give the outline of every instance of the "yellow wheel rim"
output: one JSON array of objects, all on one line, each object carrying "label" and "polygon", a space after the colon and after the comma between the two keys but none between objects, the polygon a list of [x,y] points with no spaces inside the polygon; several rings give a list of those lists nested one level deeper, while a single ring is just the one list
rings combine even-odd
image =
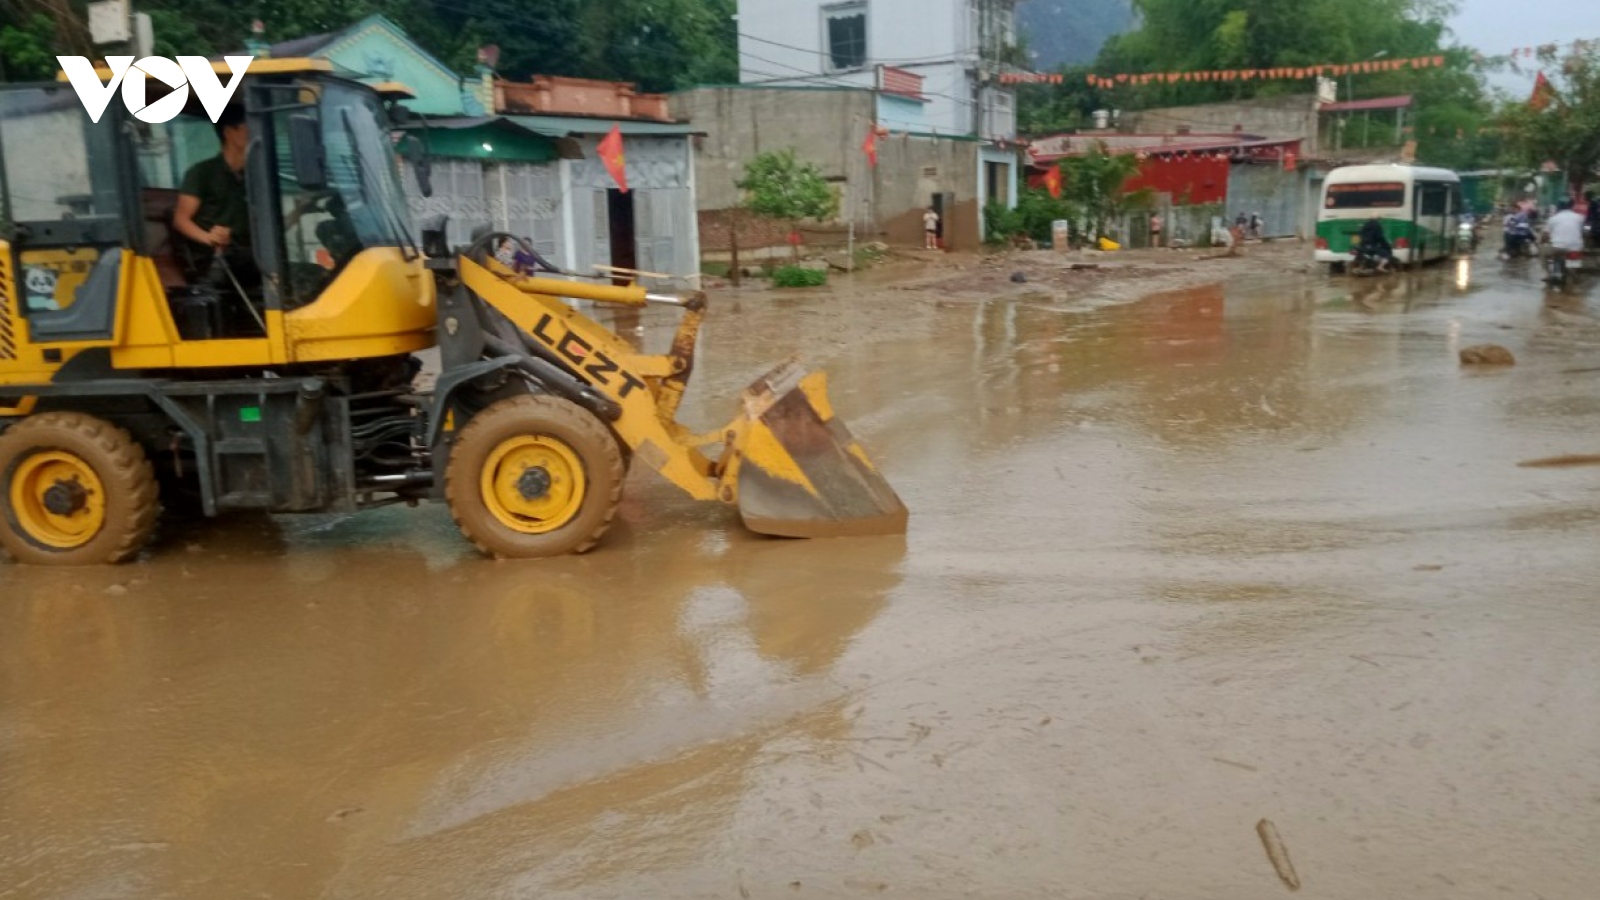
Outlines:
[{"label": "yellow wheel rim", "polygon": [[105,522],[105,494],[101,480],[87,463],[72,453],[61,451],[47,451],[24,458],[14,469],[9,486],[10,506],[17,525],[31,539],[42,546],[63,550],[71,550],[87,544],[99,533]]},{"label": "yellow wheel rim", "polygon": [[489,512],[505,527],[524,534],[545,534],[564,526],[577,515],[586,494],[587,483],[582,463],[570,446],[556,438],[545,436],[517,436],[497,445],[486,461],[480,476],[480,488],[483,501]]}]

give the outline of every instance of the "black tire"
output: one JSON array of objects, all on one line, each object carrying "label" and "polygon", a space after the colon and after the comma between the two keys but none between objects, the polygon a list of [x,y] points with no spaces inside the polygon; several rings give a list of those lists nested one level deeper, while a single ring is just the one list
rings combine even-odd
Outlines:
[{"label": "black tire", "polygon": [[1347,268],[1347,264],[1344,262],[1332,262],[1330,265],[1330,274],[1336,276],[1342,275],[1346,274]]},{"label": "black tire", "polygon": [[[499,558],[532,558],[584,552],[596,545],[611,524],[619,504],[627,468],[620,446],[606,426],[591,413],[566,400],[546,395],[525,395],[499,401],[475,414],[456,438],[445,474],[445,493],[452,517],[464,535],[484,553]],[[537,468],[554,484],[545,484],[546,493],[526,499],[531,503],[543,503],[559,489],[562,467],[574,460],[582,475],[582,490],[574,489],[566,507],[546,517],[520,516],[484,487],[485,474],[497,480],[501,461],[514,466],[503,447],[526,439],[550,450],[524,449],[529,458],[543,451],[558,458],[549,466],[527,466],[521,471]]]},{"label": "black tire", "polygon": [[[136,556],[151,535],[160,513],[159,492],[153,469],[141,446],[124,430],[98,418],[79,413],[53,412],[31,416],[0,434],[0,547],[17,562],[40,565],[89,565],[119,563]],[[64,502],[80,508],[42,518],[38,509],[24,500],[26,508],[16,506],[13,489],[26,487],[18,481],[41,476],[42,458],[48,453],[65,459],[64,468],[80,467],[91,473],[100,490],[85,489],[78,479],[52,481],[52,489],[77,485]],[[78,516],[95,516],[91,509],[98,509],[99,525],[84,525]]]}]

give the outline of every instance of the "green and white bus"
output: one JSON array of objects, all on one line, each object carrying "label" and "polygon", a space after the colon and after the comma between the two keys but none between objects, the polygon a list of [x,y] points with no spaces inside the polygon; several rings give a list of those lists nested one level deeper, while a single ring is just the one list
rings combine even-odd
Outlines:
[{"label": "green and white bus", "polygon": [[1341,167],[1330,171],[1325,182],[1316,233],[1316,261],[1329,264],[1336,274],[1353,258],[1362,224],[1371,217],[1379,218],[1398,262],[1402,264],[1448,258],[1455,252],[1456,222],[1464,208],[1460,180],[1455,171],[1405,165],[1365,165]]}]

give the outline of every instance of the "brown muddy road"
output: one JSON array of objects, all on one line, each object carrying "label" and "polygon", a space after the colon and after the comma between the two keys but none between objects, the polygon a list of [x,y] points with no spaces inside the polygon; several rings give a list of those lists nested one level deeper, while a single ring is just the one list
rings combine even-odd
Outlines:
[{"label": "brown muddy road", "polygon": [[[740,383],[795,347],[833,373],[835,405],[872,447],[913,512],[907,538],[790,542],[750,537],[721,508],[701,508],[640,477],[630,487],[621,527],[588,557],[496,565],[468,555],[443,509],[386,510],[351,519],[248,520],[168,534],[145,562],[113,570],[0,570],[0,898],[418,898],[1275,898],[1289,895],[1262,842],[1280,842],[1306,898],[1594,898],[1600,873],[1600,467],[1518,468],[1526,459],[1600,452],[1600,295],[1545,306],[1527,277],[1486,260],[1464,290],[1449,267],[1409,280],[1236,285],[1102,307],[1045,296],[984,302],[865,288],[830,298],[718,297],[688,415],[697,426],[728,414]],[[1462,372],[1455,349],[1485,340],[1507,344],[1520,360],[1511,370]]]}]

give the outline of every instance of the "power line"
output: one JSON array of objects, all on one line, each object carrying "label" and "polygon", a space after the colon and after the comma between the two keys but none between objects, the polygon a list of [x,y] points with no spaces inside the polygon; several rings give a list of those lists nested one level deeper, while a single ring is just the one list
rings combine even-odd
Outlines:
[{"label": "power line", "polygon": [[[885,58],[868,62],[872,64],[929,64],[965,61],[966,54],[977,54],[977,47],[957,52],[958,56],[952,58],[946,53],[937,54],[923,57]],[[816,50],[782,43],[743,32],[736,32],[738,37],[793,51],[814,55],[824,59],[830,58],[832,54],[826,51]]]}]

